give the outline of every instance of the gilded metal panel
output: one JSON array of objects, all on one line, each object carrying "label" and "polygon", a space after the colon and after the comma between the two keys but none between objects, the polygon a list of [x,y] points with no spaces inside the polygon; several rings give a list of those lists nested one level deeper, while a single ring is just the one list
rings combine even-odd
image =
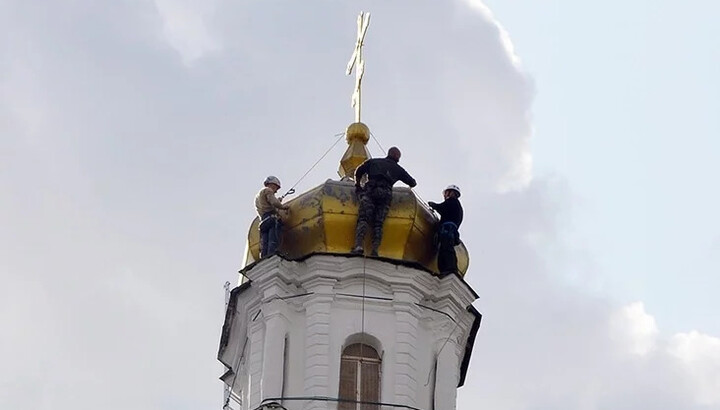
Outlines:
[{"label": "gilded metal panel", "polygon": [[[323,184],[308,191],[289,201],[290,213],[284,219],[283,239],[279,250],[290,258],[299,258],[317,252],[325,252],[343,254],[349,253],[354,243],[354,235],[358,211],[358,205],[353,182],[328,180]],[[410,188],[393,188],[393,200],[383,228],[383,238],[379,251],[380,256],[405,261],[418,263],[437,274],[437,252],[433,242],[438,218],[414,195]],[[251,224],[248,236],[249,250],[249,261],[259,259],[259,242],[258,217]],[[463,275],[467,272],[469,261],[467,250],[462,244],[455,248],[458,255],[458,268]],[[366,241],[366,250],[370,246],[368,234]]]}]

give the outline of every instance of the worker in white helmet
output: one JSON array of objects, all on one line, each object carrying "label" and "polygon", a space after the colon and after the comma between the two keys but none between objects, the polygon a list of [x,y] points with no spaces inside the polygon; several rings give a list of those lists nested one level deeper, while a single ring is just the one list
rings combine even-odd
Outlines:
[{"label": "worker in white helmet", "polygon": [[260,258],[265,257],[275,253],[279,244],[280,234],[282,226],[282,221],[278,213],[279,210],[289,210],[289,205],[284,205],[275,195],[281,187],[280,180],[274,176],[268,176],[264,181],[264,188],[259,191],[255,198],[255,204],[256,210],[260,218],[260,223],[259,227],[260,233]]},{"label": "worker in white helmet", "polygon": [[463,219],[463,209],[458,198],[460,197],[460,188],[455,185],[450,185],[442,192],[445,200],[441,203],[429,202],[428,204],[431,208],[439,213],[441,217],[438,233],[438,268],[441,275],[458,272],[457,265],[457,258],[454,247],[460,243],[459,234],[458,230]]}]

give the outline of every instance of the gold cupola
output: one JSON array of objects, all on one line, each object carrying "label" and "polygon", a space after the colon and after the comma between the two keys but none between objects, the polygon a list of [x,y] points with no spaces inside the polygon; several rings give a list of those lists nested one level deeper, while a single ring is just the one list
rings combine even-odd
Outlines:
[{"label": "gold cupola", "polygon": [[[356,167],[368,157],[361,154],[368,152],[366,146],[369,129],[364,123],[352,123],[348,129],[347,136],[348,148],[341,160],[340,169],[341,180],[328,180],[287,202],[290,206],[289,214],[283,215],[282,239],[278,251],[284,257],[292,260],[303,259],[314,254],[335,254],[349,257],[353,245],[358,211],[358,201],[352,177]],[[379,257],[390,261],[417,266],[437,275],[437,249],[433,243],[439,222],[437,218],[425,203],[419,199],[411,189],[406,187],[394,187],[391,207],[383,225],[383,236],[379,250]],[[245,257],[246,265],[259,259],[259,218],[255,218],[249,229],[247,252]],[[469,257],[466,247],[462,243],[456,247],[459,273],[464,276],[468,269]],[[365,249],[370,249],[370,232],[366,239]]]},{"label": "gold cupola", "polygon": [[338,173],[342,179],[353,178],[356,168],[366,160],[370,158],[370,154],[366,146],[370,137],[370,132],[368,126],[361,122],[354,122],[348,126],[345,135],[348,147],[341,160]]},{"label": "gold cupola", "polygon": [[[358,35],[354,50],[345,73],[350,76],[354,68],[356,77],[351,106],[355,109],[355,122],[349,125],[345,134],[348,147],[340,161],[338,172],[341,181],[329,180],[289,201],[290,209],[289,214],[283,213],[283,228],[278,252],[285,258],[296,260],[305,258],[314,254],[335,254],[347,257],[354,257],[350,252],[354,244],[355,230],[358,214],[358,202],[353,179],[356,168],[371,156],[366,146],[371,136],[368,126],[361,122],[361,88],[365,64],[362,54],[363,44],[369,21],[369,13],[361,13],[357,23]],[[379,250],[379,257],[392,262],[414,265],[437,275],[437,249],[434,243],[439,222],[432,210],[408,187],[394,187],[391,206],[383,226],[383,235]],[[245,262],[245,266],[259,260],[259,218],[255,218],[250,227]],[[466,247],[462,243],[456,247],[459,274],[463,275],[468,271],[469,259]],[[365,249],[370,249],[370,232],[366,238]]]}]

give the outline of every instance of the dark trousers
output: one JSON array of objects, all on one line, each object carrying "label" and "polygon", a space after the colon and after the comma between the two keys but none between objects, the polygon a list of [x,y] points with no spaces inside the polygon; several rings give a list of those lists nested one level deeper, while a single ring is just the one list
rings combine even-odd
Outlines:
[{"label": "dark trousers", "polygon": [[358,194],[359,198],[359,210],[356,228],[355,243],[355,247],[362,247],[367,229],[372,226],[372,251],[377,252],[382,239],[383,224],[391,205],[392,197],[392,187],[388,182],[370,180],[366,184],[362,192]]},{"label": "dark trousers", "polygon": [[273,254],[276,252],[279,245],[280,236],[280,232],[282,228],[282,222],[278,216],[273,212],[268,212],[263,215],[259,226],[260,234],[260,257],[262,258]]},{"label": "dark trousers", "polygon": [[438,269],[441,274],[452,273],[457,272],[457,256],[455,251],[455,247],[459,242],[459,234],[457,225],[452,222],[445,222],[440,227],[438,234],[439,249],[438,252]]}]

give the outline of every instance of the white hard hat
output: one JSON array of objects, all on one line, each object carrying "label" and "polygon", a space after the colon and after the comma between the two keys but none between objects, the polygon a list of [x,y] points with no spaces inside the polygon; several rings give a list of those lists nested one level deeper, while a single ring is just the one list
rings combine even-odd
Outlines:
[{"label": "white hard hat", "polygon": [[276,185],[279,187],[281,187],[281,183],[280,181],[277,177],[273,176],[269,176],[265,179],[264,184],[266,186],[271,183]]},{"label": "white hard hat", "polygon": [[451,184],[446,187],[444,191],[451,190],[457,192],[457,196],[460,197],[461,193],[460,188],[456,185]]}]

